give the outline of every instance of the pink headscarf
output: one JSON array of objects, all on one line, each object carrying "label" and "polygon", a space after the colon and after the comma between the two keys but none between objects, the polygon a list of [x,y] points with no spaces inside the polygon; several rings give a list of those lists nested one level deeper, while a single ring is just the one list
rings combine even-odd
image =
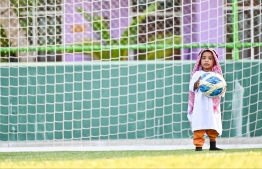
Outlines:
[{"label": "pink headscarf", "polygon": [[[200,52],[196,61],[196,63],[192,72],[191,75],[190,79],[192,78],[193,74],[197,71],[202,70],[201,61],[201,57],[203,52],[208,51],[210,51],[212,53],[216,63],[214,67],[213,66],[212,71],[217,73],[223,76],[222,70],[220,65],[219,63],[218,56],[217,52],[214,49],[210,48],[206,48],[208,49],[204,49]],[[193,112],[194,103],[195,93],[191,91],[189,91],[189,96],[188,109],[188,113],[191,115]],[[216,98],[212,98],[213,102],[213,104],[214,112],[218,112],[218,106],[220,106],[220,97],[214,97]]]}]

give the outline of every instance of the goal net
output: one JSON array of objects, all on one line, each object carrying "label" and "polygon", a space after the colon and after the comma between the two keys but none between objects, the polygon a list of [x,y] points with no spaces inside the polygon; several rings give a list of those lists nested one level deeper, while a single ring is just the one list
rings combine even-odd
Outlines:
[{"label": "goal net", "polygon": [[1,0],[0,11],[0,55],[1,59],[0,76],[0,141],[1,151],[92,150],[179,149],[194,148],[192,132],[187,117],[187,110],[190,74],[192,70],[199,51],[203,48],[211,47],[218,51],[221,65],[228,85],[226,94],[221,103],[223,132],[218,141],[222,148],[241,148],[262,147],[261,141],[262,131],[262,88],[261,77],[262,65],[261,40],[262,25],[261,2],[257,0],[238,1],[234,0],[204,0],[198,1],[184,0],[47,0]]}]

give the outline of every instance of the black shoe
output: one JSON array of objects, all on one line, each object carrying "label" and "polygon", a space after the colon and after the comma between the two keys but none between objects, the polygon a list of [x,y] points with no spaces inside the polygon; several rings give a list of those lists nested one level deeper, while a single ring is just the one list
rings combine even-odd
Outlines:
[{"label": "black shoe", "polygon": [[224,149],[217,148],[216,145],[216,141],[212,142],[210,142],[210,149],[209,150],[211,151],[222,150]]},{"label": "black shoe", "polygon": [[195,151],[202,151],[202,147],[196,147]]}]

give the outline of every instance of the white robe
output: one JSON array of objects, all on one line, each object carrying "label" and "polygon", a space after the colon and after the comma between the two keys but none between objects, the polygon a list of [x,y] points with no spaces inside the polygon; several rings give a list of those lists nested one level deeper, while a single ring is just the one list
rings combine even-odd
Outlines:
[{"label": "white robe", "polygon": [[208,129],[212,129],[216,130],[219,134],[220,136],[222,133],[222,126],[221,115],[220,106],[218,106],[218,112],[220,113],[214,113],[213,106],[213,102],[212,98],[209,98],[202,94],[202,92],[198,89],[194,90],[194,84],[198,79],[199,77],[205,73],[207,73],[201,70],[200,71],[196,71],[193,75],[191,81],[190,80],[189,90],[193,92],[195,92],[195,96],[194,105],[193,111],[191,115],[189,113],[187,116],[191,124],[192,131],[199,130]]}]

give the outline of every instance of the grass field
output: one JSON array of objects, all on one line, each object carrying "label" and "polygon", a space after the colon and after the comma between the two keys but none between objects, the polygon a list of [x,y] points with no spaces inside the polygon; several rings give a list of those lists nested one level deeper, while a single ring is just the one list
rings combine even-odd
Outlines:
[{"label": "grass field", "polygon": [[152,151],[102,151],[94,152],[92,151],[80,152],[20,152],[13,153],[2,152],[0,156],[0,168],[262,168],[262,149],[231,149],[233,150],[215,151],[211,151],[205,150],[201,152],[196,152],[192,150]]}]

